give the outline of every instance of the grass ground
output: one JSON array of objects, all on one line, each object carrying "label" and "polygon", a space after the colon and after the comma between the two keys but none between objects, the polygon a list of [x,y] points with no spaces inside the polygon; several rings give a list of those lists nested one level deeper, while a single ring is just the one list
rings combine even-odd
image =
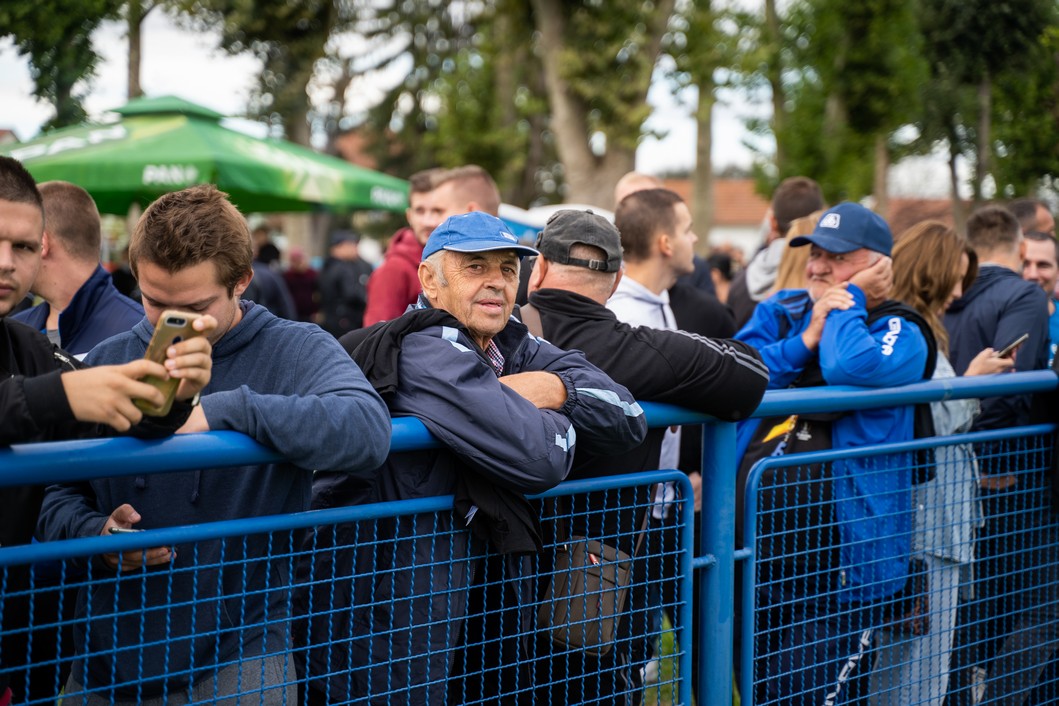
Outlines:
[{"label": "grass ground", "polygon": [[[659,654],[659,677],[657,683],[645,687],[643,702],[644,706],[675,706],[678,702],[678,680],[679,676],[677,655],[679,650],[668,617],[664,617],[663,630]],[[733,706],[740,706],[740,698],[738,692],[733,683]],[[692,705],[696,704],[693,695]]]}]

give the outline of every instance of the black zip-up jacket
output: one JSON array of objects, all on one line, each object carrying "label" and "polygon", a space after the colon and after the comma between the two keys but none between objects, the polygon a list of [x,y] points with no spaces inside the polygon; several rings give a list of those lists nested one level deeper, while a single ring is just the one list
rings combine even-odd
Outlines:
[{"label": "black zip-up jacket", "polygon": [[[560,289],[543,289],[529,295],[529,302],[540,315],[543,337],[560,348],[581,350],[590,362],[603,370],[616,382],[628,388],[637,400],[674,404],[728,421],[744,419],[759,405],[768,383],[769,371],[754,348],[736,340],[707,338],[692,333],[631,326],[619,321],[608,308],[582,295]],[[632,451],[612,456],[603,456],[578,448],[569,478],[573,479],[657,469],[664,428],[652,428],[644,443]],[[586,534],[621,531],[625,552],[631,550],[638,518],[626,518],[621,527],[583,528]],[[604,522],[617,521],[616,513],[603,513]]]},{"label": "black zip-up jacket", "polygon": [[[71,356],[53,345],[43,334],[24,324],[5,318],[0,320],[0,448],[14,444],[111,436],[118,433],[108,426],[76,421],[68,401],[60,378],[61,372],[77,370],[83,366]],[[0,488],[0,546],[30,543],[36,526],[44,491],[44,485],[30,484]],[[146,417],[128,433],[142,437],[160,437],[172,433],[185,421],[191,410],[190,405],[177,403],[168,417],[158,419]]]}]

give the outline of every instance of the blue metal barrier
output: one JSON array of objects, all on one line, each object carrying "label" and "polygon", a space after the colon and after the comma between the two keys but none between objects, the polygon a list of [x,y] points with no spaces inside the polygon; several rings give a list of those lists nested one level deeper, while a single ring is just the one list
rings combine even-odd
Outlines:
[{"label": "blue metal barrier", "polygon": [[[52,703],[65,685],[64,704],[90,699],[140,701],[147,698],[207,700],[232,690],[222,675],[234,669],[239,693],[256,701],[278,689],[283,698],[342,703],[437,703],[451,700],[472,703],[503,695],[546,703],[574,703],[597,693],[615,701],[654,692],[655,703],[689,702],[693,498],[686,476],[674,470],[566,483],[534,498],[542,520],[545,552],[518,562],[515,576],[489,573],[508,561],[452,523],[451,496],[149,530],[139,533],[0,548],[0,615],[29,615],[27,626],[0,625],[7,638],[77,640],[81,648],[58,659],[33,662],[31,643],[24,654],[0,654],[0,672],[34,682],[39,689],[28,703]],[[0,486],[22,482],[29,467],[41,482],[80,480],[101,475],[148,474],[202,466],[239,465],[276,458],[272,453],[238,434],[214,433],[147,442],[131,439],[18,446],[0,453]],[[172,546],[176,557],[164,567],[145,567],[117,574],[102,567],[100,555]],[[653,505],[651,487],[660,482],[676,482],[683,500],[671,505],[672,521],[640,527]],[[417,420],[395,420],[395,451],[419,449],[436,444]],[[78,593],[84,596],[80,615],[62,611],[62,624],[34,621],[47,605],[75,600]],[[589,537],[584,556],[591,565],[559,566],[560,547],[577,546],[574,535]],[[430,578],[402,596],[384,588],[418,572]],[[607,577],[627,570],[626,588],[585,581],[591,571]],[[652,655],[661,664],[652,683],[644,685],[639,670]],[[547,590],[554,579],[576,584],[566,599]],[[452,576],[478,572],[477,589],[468,590]],[[415,604],[417,620],[382,624]],[[163,688],[143,678],[149,667],[168,680]],[[618,619],[597,615],[597,606],[614,603]],[[164,599],[173,592],[200,596],[192,601]],[[552,627],[531,624],[545,611]],[[411,561],[394,565],[394,556],[403,552]],[[669,616],[664,624],[654,617],[659,608]],[[504,602],[513,591],[514,607]],[[46,576],[39,568],[53,562]]]},{"label": "blue metal barrier", "polygon": [[[646,488],[662,479],[682,479],[685,499],[677,510],[679,521],[667,547],[660,529],[651,556],[677,559],[675,595],[650,600],[668,605],[674,626],[651,627],[650,612],[641,606],[636,622],[651,637],[668,636],[678,668],[663,670],[662,684],[648,702],[690,704],[690,659],[695,659],[699,676],[698,704],[732,703],[732,646],[735,630],[742,630],[746,647],[747,629],[735,624],[734,609],[736,565],[746,559],[742,600],[752,606],[756,596],[756,543],[762,536],[749,511],[746,518],[747,547],[736,547],[734,490],[736,486],[735,426],[667,405],[643,404],[651,425],[702,424],[704,436],[703,469],[701,542],[696,556],[691,556],[690,488],[682,475],[648,475],[565,484],[538,499]],[[130,439],[26,445],[0,450],[0,487],[23,484],[28,476],[41,483],[66,482],[80,479],[266,462],[277,458],[275,453],[238,434],[218,432],[148,442]],[[272,536],[351,525],[359,527],[408,516],[425,517],[451,512],[451,497],[408,503],[393,503],[207,525],[151,530],[141,534],[86,539],[0,549],[0,601],[12,599],[5,567],[49,560],[71,562],[107,552],[128,551],[147,546],[190,546],[213,540],[237,546],[236,538],[263,535]],[[857,410],[938,400],[1054,391],[1056,375],[1048,371],[920,383],[897,389],[836,388],[769,392],[754,416]],[[969,443],[1023,444],[993,449],[997,458],[1026,453],[1026,444],[1035,448],[1037,471],[1051,448],[1050,427],[1035,427],[982,437],[968,436],[845,452],[829,452],[815,459],[786,459],[773,465],[841,462],[849,453],[900,459],[916,448]],[[563,678],[560,668],[587,670],[588,663],[571,664],[575,650],[550,650],[547,654],[522,655],[518,664],[528,664],[535,682],[516,681],[509,693],[527,698],[559,698],[551,689],[566,689],[572,680]],[[397,452],[429,447],[437,443],[417,420],[395,419],[392,451]],[[698,643],[690,645],[690,580],[692,569],[701,580],[697,596],[702,607]],[[592,516],[587,511],[562,509],[541,505],[545,526],[556,531],[556,517],[581,521]],[[656,646],[624,636],[613,639],[622,649],[637,650],[641,662]],[[740,684],[744,704],[753,703],[754,677],[744,670]],[[307,553],[289,549],[269,559],[283,559],[292,566]],[[288,684],[304,683],[304,676],[287,676]],[[644,587],[661,582],[653,577],[638,581]],[[537,607],[541,602],[539,595],[522,607]],[[550,575],[548,567],[535,567],[542,577]],[[489,552],[484,549],[473,557],[485,561]],[[610,538],[636,533],[628,527]],[[400,701],[402,691],[395,688],[389,696]],[[367,544],[378,549],[386,543],[375,539]],[[886,693],[901,693],[898,685],[890,685]],[[241,567],[252,568],[254,562],[246,557]],[[329,616],[335,612],[324,608],[315,614]],[[83,579],[73,579],[70,585],[84,586]],[[631,506],[644,511],[648,501]],[[614,682],[620,675],[612,670],[609,678]],[[755,483],[766,468],[756,470]],[[293,594],[285,599],[289,608],[293,603]],[[752,622],[748,639],[755,639]],[[310,654],[307,646],[296,654]]]}]

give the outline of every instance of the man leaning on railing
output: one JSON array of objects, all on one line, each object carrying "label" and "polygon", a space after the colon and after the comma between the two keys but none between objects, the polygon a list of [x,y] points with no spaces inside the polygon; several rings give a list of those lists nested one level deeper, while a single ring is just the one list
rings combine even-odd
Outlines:
[{"label": "man leaning on railing", "polygon": [[[509,640],[525,641],[526,612],[534,601],[530,556],[542,549],[537,513],[522,494],[546,491],[565,479],[577,448],[619,453],[639,445],[646,433],[645,415],[631,394],[576,352],[567,352],[529,335],[525,326],[512,317],[521,257],[537,251],[519,244],[501,220],[487,214],[475,212],[449,217],[428,238],[418,272],[424,292],[417,307],[398,318],[343,337],[344,344],[385,399],[393,416],[416,416],[441,443],[442,448],[390,455],[364,500],[386,501],[454,494],[455,513],[397,518],[377,529],[378,549],[357,557],[356,576],[372,577],[357,586],[352,606],[332,604],[326,580],[330,567],[315,563],[309,577],[320,590],[311,605],[328,614],[311,629],[310,702],[347,702],[351,697],[381,704],[446,703],[453,663],[493,663]],[[461,646],[462,626],[470,611],[492,610],[512,621],[509,632],[469,635]],[[491,688],[484,674],[467,675],[458,698],[477,702]],[[333,479],[319,473],[313,494],[340,497]],[[529,683],[525,672],[506,681],[504,674],[529,665],[498,664],[500,684]],[[332,642],[331,635],[351,635],[353,641]],[[486,609],[468,607],[495,599],[499,602]],[[487,545],[490,553],[484,561],[477,559]]]},{"label": "man leaning on railing", "polygon": [[[148,476],[105,478],[48,487],[39,529],[45,540],[97,536],[115,528],[156,528],[299,512],[309,509],[313,468],[367,477],[381,464],[389,449],[390,418],[380,398],[334,339],[316,325],[280,319],[259,305],[240,299],[252,277],[250,233],[243,215],[213,186],[203,185],[164,195],[148,207],[134,229],[130,246],[130,262],[138,279],[147,317],[131,331],[103,342],[87,355],[88,362],[115,362],[142,357],[165,309],[212,315],[220,324],[210,336],[216,361],[211,382],[180,432],[225,430],[241,432],[284,455],[284,462]],[[297,698],[286,623],[292,574],[288,556],[296,541],[291,533],[255,534],[239,542],[216,540],[104,556],[90,567],[94,575],[116,578],[93,582],[78,595],[78,655],[65,692],[70,699],[85,704],[136,703],[158,706],[238,696],[263,704],[291,703]]]},{"label": "man leaning on railing", "polygon": [[[867,673],[873,631],[882,621],[881,604],[903,588],[908,572],[911,523],[911,470],[886,459],[853,459],[813,465],[794,478],[781,476],[785,468],[763,478],[759,514],[773,523],[761,530],[755,547],[758,569],[754,662],[738,668],[755,670],[755,703],[840,704],[854,691],[854,682]],[[892,286],[890,228],[883,219],[860,205],[846,202],[825,212],[811,235],[792,239],[790,247],[812,247],[807,266],[808,290],[783,290],[761,303],[737,338],[757,347],[771,372],[770,389],[823,385],[898,386],[931,377],[936,351],[929,329],[918,314],[906,306],[886,300]],[[743,489],[754,459],[807,450],[838,449],[909,440],[913,437],[913,407],[900,406],[852,413],[827,419],[799,417],[747,421],[738,431],[739,477],[737,516],[742,514]]]},{"label": "man leaning on railing", "polygon": [[[192,413],[191,401],[210,379],[210,345],[204,336],[179,343],[168,357],[169,368],[147,360],[89,369],[53,345],[44,334],[5,318],[26,294],[40,266],[44,221],[42,198],[31,175],[16,160],[0,156],[0,373],[0,447],[16,443],[100,437],[124,432],[143,437],[165,436],[176,430]],[[7,596],[0,598],[0,669],[26,660],[31,669],[0,670],[0,704],[55,697],[52,671],[59,652],[53,633],[32,627],[60,621],[59,608],[42,592],[32,604],[24,593],[30,585],[30,567],[16,567],[0,573]],[[33,538],[45,489],[40,484],[5,488],[0,494],[0,546],[28,544]],[[173,407],[166,417],[144,418],[134,399],[160,406],[163,393],[139,379],[147,375],[182,378]],[[217,325],[213,317],[204,317],[197,328],[207,334]]]}]

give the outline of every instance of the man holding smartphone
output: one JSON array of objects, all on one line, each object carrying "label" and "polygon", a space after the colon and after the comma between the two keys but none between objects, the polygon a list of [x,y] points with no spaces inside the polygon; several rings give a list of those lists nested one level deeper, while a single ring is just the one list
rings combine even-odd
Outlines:
[{"label": "man holding smartphone", "polygon": [[[1033,566],[1044,568],[1053,564],[1045,550],[1056,542],[1042,475],[1028,469],[1030,454],[1016,453],[1004,442],[975,444],[981,478],[979,482],[984,521],[975,541],[974,598],[960,603],[947,704],[971,703],[971,694],[982,683],[988,696],[1030,692],[1036,660],[1047,661],[1051,651],[1039,647],[1056,643],[1059,633],[1039,634],[1035,628],[1057,624],[1054,614],[1035,614],[1041,605],[1054,604],[1056,596],[1035,594],[1035,583],[1045,587],[1056,582],[1035,577]],[[949,308],[943,322],[950,335],[950,359],[957,374],[962,375],[975,355],[988,346],[1000,351],[1028,333],[1027,341],[1014,352],[1015,371],[1043,370],[1047,361],[1048,321],[1048,296],[1037,283],[1022,279],[1027,247],[1017,217],[1001,206],[987,206],[974,211],[967,223],[967,238],[979,258],[978,279]],[[974,421],[973,431],[1012,428],[1030,423],[1031,395],[1012,395],[981,400],[982,414]],[[1024,641],[1017,667],[1002,658],[1004,640],[1021,636]],[[1009,680],[1020,675],[1024,684],[1016,689]],[[1019,543],[1019,552],[1012,552],[1012,541]]]},{"label": "man holding smartphone", "polygon": [[[130,243],[130,263],[141,289],[146,318],[129,332],[103,342],[86,357],[90,363],[111,362],[142,358],[165,310],[211,316],[219,325],[209,334],[214,354],[213,379],[180,432],[227,430],[241,432],[284,455],[283,462],[125,478],[107,478],[49,487],[42,510],[41,533],[49,539],[109,534],[112,527],[145,529],[302,512],[309,508],[313,469],[339,472],[370,480],[389,451],[390,421],[386,407],[336,340],[316,325],[277,318],[265,308],[240,298],[253,277],[251,238],[245,219],[215,186],[203,185],[164,195],[148,207],[134,229]],[[285,532],[150,549],[145,552],[105,558],[111,569],[138,571],[122,581],[94,585],[92,606],[81,595],[77,617],[86,619],[66,694],[89,704],[118,703],[162,704],[196,702],[240,695],[259,703],[294,703],[297,697],[288,631],[292,553],[298,542],[295,533]],[[99,618],[99,601],[116,608],[118,618]],[[142,620],[146,611],[160,618]]]},{"label": "man holding smartphone", "polygon": [[[44,225],[43,201],[33,178],[17,160],[0,156],[0,373],[0,445],[108,436],[123,432],[145,437],[169,435],[188,419],[192,406],[187,404],[210,379],[210,347],[205,337],[177,345],[165,365],[144,360],[85,370],[72,356],[54,346],[41,332],[7,317],[22,299],[39,271]],[[54,697],[54,667],[57,654],[54,631],[38,630],[26,634],[30,612],[26,600],[8,597],[0,602],[0,703]],[[32,540],[44,494],[43,485],[6,486],[0,494],[0,546],[27,544]],[[161,392],[139,380],[149,374],[182,379],[175,406],[167,417],[145,419],[133,401],[162,402]],[[29,567],[8,568],[5,589],[14,594],[28,587]],[[43,594],[33,604],[34,625],[54,623],[58,608],[48,605]],[[31,670],[16,668],[6,675],[5,668],[32,664],[45,665]],[[205,317],[199,329],[207,332],[217,322]]]}]

